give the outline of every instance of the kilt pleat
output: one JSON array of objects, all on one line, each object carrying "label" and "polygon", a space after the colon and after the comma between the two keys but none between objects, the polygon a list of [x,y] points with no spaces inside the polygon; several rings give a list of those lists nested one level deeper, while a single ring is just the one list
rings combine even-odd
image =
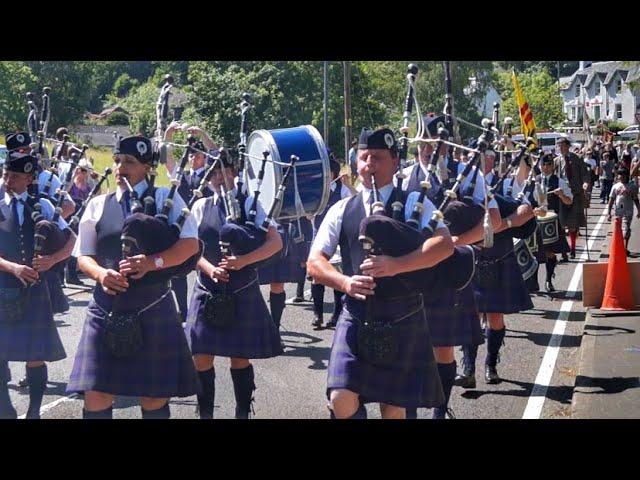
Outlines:
[{"label": "kilt pleat", "polygon": [[472,286],[470,284],[460,292],[450,289],[438,291],[437,298],[431,298],[425,302],[425,311],[432,343],[435,347],[466,345],[470,344],[479,345],[483,343],[483,339],[481,327]]},{"label": "kilt pleat", "polygon": [[[347,296],[347,301],[341,312],[334,336],[328,370],[327,397],[332,389],[347,389],[359,394],[362,402],[378,402],[403,407],[433,407],[444,403],[444,397],[434,356],[428,325],[425,318],[424,307],[418,309],[408,317],[401,320],[405,327],[399,337],[399,350],[402,354],[403,361],[390,366],[372,365],[358,356],[357,339],[362,309],[356,304],[361,303]],[[406,302],[382,301],[374,306],[375,314],[391,321],[408,313]]]},{"label": "kilt pleat", "polygon": [[48,286],[47,282],[43,280],[31,287],[24,318],[16,323],[10,323],[0,322],[0,359],[10,361],[56,361],[66,358],[66,353],[54,322]]},{"label": "kilt pleat", "polygon": [[[142,396],[160,398],[191,396],[197,393],[198,383],[197,376],[172,295],[167,295],[158,303],[140,315],[144,345],[141,351],[129,358],[116,358],[107,350],[102,341],[104,312],[111,310],[104,303],[106,295],[94,293],[94,297],[89,304],[86,318],[66,392],[80,392],[93,390],[122,396]],[[139,311],[159,298],[163,292],[158,295],[140,294],[130,306],[132,310]]]},{"label": "kilt pleat", "polygon": [[190,347],[193,354],[205,354],[217,356],[251,359],[271,358],[283,353],[279,332],[273,321],[259,288],[258,282],[254,281],[247,287],[234,294],[236,318],[233,325],[225,327],[217,327],[207,324],[204,318],[204,304],[208,290],[198,282],[196,282],[189,306],[187,321],[185,328],[186,336]]}]

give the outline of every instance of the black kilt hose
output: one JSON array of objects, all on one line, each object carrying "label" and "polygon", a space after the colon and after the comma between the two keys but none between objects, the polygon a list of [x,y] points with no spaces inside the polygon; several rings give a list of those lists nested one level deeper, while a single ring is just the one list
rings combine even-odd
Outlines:
[{"label": "black kilt hose", "polygon": [[277,230],[281,235],[283,243],[283,250],[277,254],[277,259],[270,261],[265,265],[258,269],[259,281],[261,285],[273,283],[296,283],[304,279],[306,270],[300,265],[307,260],[313,238],[313,224],[306,217],[300,219],[301,232],[304,239],[297,244],[294,239],[299,236],[297,221],[278,223]]},{"label": "black kilt hose", "polygon": [[[199,271],[190,302],[185,330],[192,354],[202,354],[247,359],[270,358],[282,354],[281,340],[278,329],[274,323],[260,290],[256,269],[249,266],[239,271],[230,272],[230,279],[227,292],[231,292],[235,308],[235,316],[231,325],[223,326],[212,325],[205,320],[205,302],[209,292],[222,291],[224,285],[216,283]],[[202,219],[198,231],[199,238],[205,243],[204,258],[216,265],[222,258],[219,245],[219,232],[224,220],[212,198],[206,200]]]},{"label": "black kilt hose", "polygon": [[68,393],[74,392],[97,391],[115,395],[163,398],[192,396],[197,392],[197,377],[186,340],[179,322],[179,318],[168,284],[141,286],[124,293],[128,307],[133,311],[139,311],[151,306],[138,317],[142,329],[143,347],[139,352],[128,358],[114,357],[106,347],[103,340],[104,333],[103,322],[112,305],[114,297],[103,292],[102,287],[98,285],[88,306],[86,318],[67,389]]},{"label": "black kilt hose", "polygon": [[494,238],[494,246],[490,249],[484,249],[479,257],[473,286],[478,312],[483,313],[501,313],[506,314],[515,313],[533,308],[533,304],[523,278],[514,253],[512,238],[508,231],[497,234]]}]

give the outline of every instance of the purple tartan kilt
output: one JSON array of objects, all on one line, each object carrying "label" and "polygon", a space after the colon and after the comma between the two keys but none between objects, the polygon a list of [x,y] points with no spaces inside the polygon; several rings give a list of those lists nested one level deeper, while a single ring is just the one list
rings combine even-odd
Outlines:
[{"label": "purple tartan kilt", "polygon": [[473,283],[473,288],[478,312],[483,313],[504,313],[506,314],[515,313],[533,308],[533,304],[523,278],[513,250],[506,257],[490,267],[498,270],[499,280],[496,285],[486,288],[479,286],[475,280]]},{"label": "purple tartan kilt", "polygon": [[[153,397],[158,398],[185,397],[197,394],[198,384],[197,376],[172,295],[167,295],[157,304],[141,314],[144,346],[141,352],[132,357],[123,359],[112,356],[102,342],[102,324],[105,314],[97,305],[96,300],[104,310],[109,311],[112,299],[105,299],[107,295],[96,290],[87,310],[87,314],[69,382],[67,392],[99,391],[116,395]],[[139,311],[156,300],[167,290],[147,287],[140,287],[133,292],[130,307],[133,311]]]},{"label": "purple tartan kilt", "polygon": [[54,322],[47,282],[43,280],[37,284],[30,287],[31,291],[26,310],[25,318],[14,324],[0,323],[0,359],[10,361],[56,361],[66,358],[66,353]]},{"label": "purple tartan kilt", "polygon": [[425,303],[425,310],[431,336],[432,344],[436,347],[467,345],[469,344],[478,345],[483,343],[482,331],[472,286],[469,285],[460,292],[450,289],[439,291],[437,297]]},{"label": "purple tartan kilt", "polygon": [[68,311],[70,307],[68,301],[68,299],[63,290],[60,279],[57,272],[53,270],[49,270],[44,275],[48,284],[53,314],[64,313]]},{"label": "purple tartan kilt", "polygon": [[328,370],[327,397],[333,389],[346,389],[359,394],[363,403],[378,402],[403,407],[434,407],[444,403],[444,397],[434,356],[429,330],[421,302],[410,301],[408,306],[405,296],[401,301],[386,300],[374,306],[374,310],[378,315],[391,319],[413,312],[410,316],[401,320],[405,327],[400,336],[400,350],[403,354],[403,364],[391,366],[379,366],[370,364],[358,358],[357,341],[360,313],[352,314],[349,310],[362,312],[361,303],[347,296],[347,300],[341,312],[334,336]]},{"label": "purple tartan kilt", "polygon": [[262,295],[257,280],[243,290],[237,292],[235,296],[236,317],[234,325],[220,328],[208,325],[203,318],[205,296],[208,290],[196,282],[190,303],[185,331],[188,342],[193,354],[204,354],[216,356],[250,359],[272,358],[283,353],[279,332],[273,321]]},{"label": "purple tartan kilt", "polygon": [[274,261],[263,267],[258,269],[259,282],[262,285],[273,283],[297,283],[305,278],[306,269],[301,266],[301,262],[306,262],[310,246],[305,242],[297,245],[291,244],[286,255]]}]

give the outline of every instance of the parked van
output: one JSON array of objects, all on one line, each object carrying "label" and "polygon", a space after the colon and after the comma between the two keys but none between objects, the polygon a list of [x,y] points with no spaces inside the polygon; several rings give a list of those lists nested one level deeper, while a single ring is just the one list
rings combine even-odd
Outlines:
[{"label": "parked van", "polygon": [[[559,132],[542,132],[537,134],[540,149],[542,149],[544,153],[555,152],[556,150],[556,140],[561,137],[565,135]],[[518,134],[512,137],[514,141],[523,142],[524,140],[524,135]]]}]

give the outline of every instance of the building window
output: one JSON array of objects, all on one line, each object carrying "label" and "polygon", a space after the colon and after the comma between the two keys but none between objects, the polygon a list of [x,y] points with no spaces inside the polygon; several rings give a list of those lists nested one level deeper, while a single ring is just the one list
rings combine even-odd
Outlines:
[{"label": "building window", "polygon": [[599,81],[596,81],[595,85],[595,89],[596,95],[598,95],[600,91],[601,87],[601,85]]},{"label": "building window", "polygon": [[576,119],[576,109],[577,108],[573,107],[571,109],[571,116],[570,120],[572,120],[572,121]]},{"label": "building window", "polygon": [[622,87],[622,79],[618,79],[616,83],[616,91],[617,93],[621,93]]},{"label": "building window", "polygon": [[594,107],[594,120],[596,121],[600,120],[600,107],[601,106],[597,105],[595,106]]},{"label": "building window", "polygon": [[621,120],[622,118],[622,104],[616,104],[616,118],[617,120]]},{"label": "building window", "polygon": [[577,99],[580,95],[580,85],[578,84],[576,84],[575,89],[575,95],[574,95]]}]

